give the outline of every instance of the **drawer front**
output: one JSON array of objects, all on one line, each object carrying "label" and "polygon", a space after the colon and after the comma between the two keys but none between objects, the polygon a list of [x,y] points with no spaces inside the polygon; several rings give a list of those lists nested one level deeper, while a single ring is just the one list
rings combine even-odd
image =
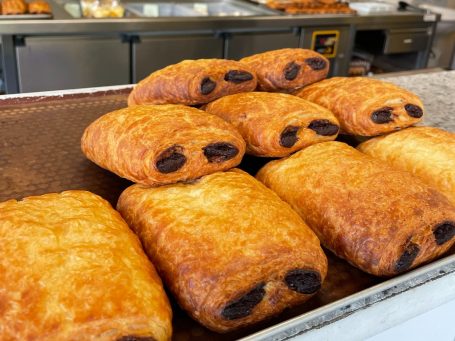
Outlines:
[{"label": "drawer front", "polygon": [[222,58],[223,52],[223,40],[212,35],[200,36],[182,36],[160,37],[151,37],[141,36],[139,42],[133,44],[133,64],[133,82],[140,81],[154,71],[161,69],[171,64],[177,63],[186,59],[195,59]]},{"label": "drawer front", "polygon": [[272,32],[268,33],[256,33],[232,34],[227,40],[227,49],[225,58],[237,60],[247,56],[272,50],[287,48],[299,48],[300,35],[293,32],[278,33]]},{"label": "drawer front", "polygon": [[386,38],[384,49],[384,54],[415,52],[425,50],[429,41],[430,37],[426,32],[421,32],[417,33],[413,32],[406,33],[405,31],[401,33],[389,33]]},{"label": "drawer front", "polygon": [[71,37],[26,37],[24,46],[17,46],[16,51],[18,67],[18,73],[20,92],[29,92],[94,87],[127,84],[129,83],[129,45],[122,43],[119,37],[99,37],[73,36]]}]

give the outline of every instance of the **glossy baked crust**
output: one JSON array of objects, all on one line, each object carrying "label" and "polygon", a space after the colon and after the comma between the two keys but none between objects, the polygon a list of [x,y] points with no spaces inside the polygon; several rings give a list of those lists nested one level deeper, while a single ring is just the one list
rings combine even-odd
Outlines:
[{"label": "glossy baked crust", "polygon": [[239,60],[250,67],[256,72],[258,79],[258,89],[262,91],[276,91],[291,92],[310,84],[326,78],[329,70],[329,61],[323,55],[311,50],[296,48],[287,48],[256,54]]},{"label": "glossy baked crust", "polygon": [[315,143],[334,140],[338,134],[339,128],[338,121],[331,112],[322,107],[292,95],[277,93],[249,92],[222,97],[208,104],[204,109],[208,112],[214,114],[233,124],[239,131],[247,143],[247,153],[258,156],[277,157],[282,157]]},{"label": "glossy baked crust", "polygon": [[28,7],[29,9],[29,13],[34,14],[51,14],[52,12],[51,8],[47,2],[42,0],[35,0],[30,2],[29,3]]},{"label": "glossy baked crust", "polygon": [[20,0],[2,0],[1,4],[2,12],[3,15],[16,15],[25,14],[27,10],[27,5],[24,1]]},{"label": "glossy baked crust", "polygon": [[10,200],[0,204],[0,340],[91,340],[95,341],[120,340],[170,340],[172,312],[158,275],[141,248],[140,242],[115,210],[103,199],[87,191],[69,191],[59,194],[49,194],[26,198],[21,201]]},{"label": "glossy baked crust", "polygon": [[373,136],[401,129],[419,122],[424,112],[423,105],[420,99],[414,94],[393,84],[379,80],[363,77],[336,77],[308,86],[295,94],[300,97],[325,107],[333,112],[338,119],[344,132],[354,135]]},{"label": "glossy baked crust", "polygon": [[128,105],[147,104],[177,104],[194,105],[207,103],[217,98],[231,94],[252,91],[256,88],[257,84],[256,76],[250,67],[236,61],[219,59],[201,59],[199,60],[186,60],[154,72],[135,86],[128,99]]},{"label": "glossy baked crust", "polygon": [[311,146],[294,154],[288,158],[271,162],[259,171],[257,178],[273,190],[293,207],[316,233],[324,246],[361,269],[375,275],[394,275],[431,260],[448,250],[455,241],[455,207],[441,194],[428,186],[409,173],[397,170],[383,162],[372,158],[343,143],[337,142],[326,142]]},{"label": "glossy baked crust", "polygon": [[235,169],[227,172],[218,172],[204,177],[192,184],[177,184],[153,188],[134,185],[125,190],[120,197],[117,208],[139,237],[145,250],[153,261],[162,277],[183,308],[194,318],[212,330],[224,332],[259,321],[306,300],[319,288],[326,275],[327,261],[316,236],[293,210],[275,194],[245,172]]},{"label": "glossy baked crust", "polygon": [[412,173],[428,184],[447,196],[450,201],[455,205],[455,134],[437,128],[429,127],[413,127],[408,129],[381,137],[377,137],[365,142],[358,146],[359,150],[369,155],[387,162],[399,169]]},{"label": "glossy baked crust", "polygon": [[206,174],[221,170],[226,170],[239,164],[245,152],[245,142],[233,126],[218,117],[197,109],[180,105],[142,105],[126,108],[112,112],[101,117],[91,124],[85,131],[81,139],[82,150],[87,157],[98,165],[134,182],[149,185],[159,185],[194,179]]}]

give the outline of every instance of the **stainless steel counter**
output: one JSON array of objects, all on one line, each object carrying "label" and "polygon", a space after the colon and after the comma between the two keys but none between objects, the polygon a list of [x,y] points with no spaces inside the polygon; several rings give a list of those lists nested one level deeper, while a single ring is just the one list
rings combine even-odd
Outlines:
[{"label": "stainless steel counter", "polygon": [[[422,68],[426,66],[434,32],[439,16],[412,12],[396,12],[370,15],[285,15],[276,11],[268,11],[259,5],[243,2],[252,8],[262,9],[261,15],[244,16],[194,17],[156,17],[142,18],[135,15],[119,19],[88,19],[74,18],[63,7],[69,1],[77,6],[76,0],[50,0],[55,18],[48,20],[0,20],[0,34],[2,45],[2,64],[7,93],[29,92],[135,83],[154,71],[185,59],[216,58],[239,59],[248,55],[281,48],[314,48],[315,34],[328,31],[337,33],[336,53],[330,58],[331,66],[330,75],[347,76],[357,31],[384,30],[393,46],[408,52],[410,46],[415,58],[409,62],[411,68]],[[417,42],[418,46],[408,45],[405,41]],[[228,2],[241,0],[218,0]],[[199,0],[208,3],[212,0]]]},{"label": "stainless steel counter", "polygon": [[371,29],[389,27],[398,27],[411,24],[416,27],[422,27],[438,21],[439,15],[428,17],[421,13],[407,12],[397,12],[367,15],[347,15],[343,14],[335,15],[282,15],[235,17],[203,17],[178,17],[144,18],[98,19],[80,19],[72,18],[62,9],[55,5],[54,19],[48,20],[6,20],[0,21],[0,35],[11,35],[22,34],[31,35],[56,34],[128,33],[145,31],[150,32],[188,31],[209,30],[219,31],[258,30],[288,27],[304,27],[346,25],[354,25],[358,27]]}]

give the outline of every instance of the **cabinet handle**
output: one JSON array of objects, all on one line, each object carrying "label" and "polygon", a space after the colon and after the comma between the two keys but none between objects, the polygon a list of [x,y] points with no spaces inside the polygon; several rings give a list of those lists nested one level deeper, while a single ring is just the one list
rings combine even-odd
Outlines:
[{"label": "cabinet handle", "polygon": [[403,40],[403,43],[407,44],[411,44],[413,41],[413,39],[409,38],[407,38]]}]

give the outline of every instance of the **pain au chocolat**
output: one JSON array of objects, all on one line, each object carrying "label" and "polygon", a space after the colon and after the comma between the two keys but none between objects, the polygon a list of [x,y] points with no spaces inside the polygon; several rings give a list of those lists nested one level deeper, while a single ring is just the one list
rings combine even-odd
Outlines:
[{"label": "pain au chocolat", "polygon": [[455,134],[437,128],[429,127],[413,127],[384,136],[371,139],[359,145],[357,149],[369,155],[387,162],[397,168],[411,173],[418,177],[429,185],[437,189],[446,196],[455,206]]},{"label": "pain au chocolat", "polygon": [[256,72],[258,79],[258,89],[262,91],[270,91],[291,92],[310,84],[326,78],[329,70],[329,61],[323,55],[311,50],[296,48],[286,48],[257,54],[241,59],[240,62],[249,66]]},{"label": "pain au chocolat", "polygon": [[309,86],[296,93],[300,97],[318,104],[332,111],[339,120],[342,130],[347,134],[366,136],[374,136],[398,130],[412,125],[420,121],[424,113],[423,105],[419,97],[409,91],[390,83],[375,79],[363,77],[334,77]]},{"label": "pain au chocolat", "polygon": [[339,128],[338,121],[330,111],[322,107],[292,95],[279,93],[249,92],[222,97],[210,103],[204,108],[207,112],[217,115],[235,126],[239,131],[247,143],[247,153],[258,156],[275,157],[282,157],[315,143],[334,140],[338,134]]},{"label": "pain au chocolat", "polygon": [[185,60],[177,64],[171,65],[155,72],[137,84],[133,89],[128,99],[128,105],[149,104],[176,104],[195,105],[207,103],[217,98],[231,94],[242,92],[253,91],[257,85],[257,79],[255,74],[250,67],[237,61],[218,59],[200,59],[198,60]]},{"label": "pain au chocolat", "polygon": [[323,142],[309,147],[294,154],[288,158],[270,162],[259,171],[256,177],[274,191],[294,208],[319,237],[323,245],[362,270],[375,275],[395,275],[438,257],[449,249],[455,242],[455,207],[440,193],[417,179],[412,174],[395,169],[382,161],[370,157],[343,143],[337,142]]},{"label": "pain au chocolat", "polygon": [[257,322],[280,312],[287,307],[302,303],[319,289],[327,273],[327,261],[316,236],[293,210],[274,193],[245,172],[236,169],[225,172],[218,172],[203,177],[193,183],[182,183],[152,188],[134,185],[125,190],[120,197],[116,207],[141,240],[144,248],[157,267],[159,273],[181,306],[195,319],[212,330],[224,332]]},{"label": "pain au chocolat", "polygon": [[194,179],[206,174],[231,168],[239,164],[245,151],[245,143],[241,136],[234,127],[220,118],[197,109],[180,105],[142,105],[121,109],[104,115],[91,124],[84,132],[81,142],[82,150],[87,157],[98,165],[134,182],[149,185],[159,185]]},{"label": "pain au chocolat", "polygon": [[89,192],[83,191],[69,191],[59,194],[49,194],[26,198],[20,201],[10,200],[0,204],[0,340],[85,340],[100,341],[153,340],[170,340],[172,312],[161,282],[154,268],[142,250],[140,242],[121,217],[105,200]]}]

